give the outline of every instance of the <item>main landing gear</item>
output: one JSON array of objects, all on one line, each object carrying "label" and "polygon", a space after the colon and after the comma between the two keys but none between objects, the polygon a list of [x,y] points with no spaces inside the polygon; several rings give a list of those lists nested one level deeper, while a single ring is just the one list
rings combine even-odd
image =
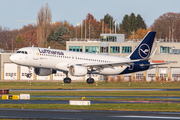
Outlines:
[{"label": "main landing gear", "polygon": [[67,77],[63,79],[63,82],[66,83],[71,83],[71,79]]},{"label": "main landing gear", "polygon": [[[67,77],[63,79],[63,82],[66,83],[71,83],[71,78],[68,77],[68,72],[65,72],[66,76]],[[87,83],[88,84],[93,84],[94,83],[94,79],[92,77],[91,79],[91,74],[89,78],[88,77],[86,81]]]},{"label": "main landing gear", "polygon": [[90,76],[87,80],[86,79],[87,84],[93,84],[94,83],[94,79],[92,77],[91,79],[91,74]]},{"label": "main landing gear", "polygon": [[71,79],[69,78],[68,77],[68,72],[65,72],[66,76],[67,77],[63,79],[63,82],[66,83],[71,83]]}]

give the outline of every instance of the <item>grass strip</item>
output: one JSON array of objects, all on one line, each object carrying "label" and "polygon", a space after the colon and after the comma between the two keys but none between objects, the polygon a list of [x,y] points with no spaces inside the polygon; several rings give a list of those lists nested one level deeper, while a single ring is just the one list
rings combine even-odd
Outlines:
[{"label": "grass strip", "polygon": [[180,82],[163,82],[162,86],[161,83],[162,82],[151,82],[153,83],[145,82],[131,82],[129,87],[129,82],[98,82],[98,83],[97,87],[95,82],[95,84],[88,84],[85,82],[73,82],[70,84],[64,84],[64,86],[62,82],[36,82],[32,81],[30,85],[30,82],[24,82],[20,81],[16,82],[12,82],[0,81],[0,88],[3,89],[179,89],[180,87]]},{"label": "grass strip", "polygon": [[147,103],[141,104],[126,104],[122,103],[124,104],[93,104],[89,106],[80,106],[65,104],[0,104],[0,108],[15,108],[22,109],[23,106],[23,109],[65,109],[82,110],[105,110],[122,111],[155,111],[172,112],[180,112],[180,104],[172,103],[164,103],[158,104],[160,103],[154,104],[145,104]]},{"label": "grass strip", "polygon": [[[93,100],[102,101],[107,100],[111,101],[122,100],[136,100],[151,101],[180,101],[179,99],[167,99],[153,98],[87,98],[87,97],[83,100]],[[31,100],[82,100],[82,98],[80,97],[68,98],[62,97],[64,98],[59,98],[53,97],[55,98],[40,97],[41,98],[37,97],[31,97]],[[2,100],[1,96],[0,99],[1,100]]]},{"label": "grass strip", "polygon": [[176,97],[180,96],[180,91],[75,91],[71,90],[73,91],[32,91],[34,92],[26,91],[10,91],[10,94],[14,94],[12,95],[18,94],[16,95],[21,94],[27,94],[34,95],[51,96],[167,96],[165,97],[172,96],[178,96]]}]

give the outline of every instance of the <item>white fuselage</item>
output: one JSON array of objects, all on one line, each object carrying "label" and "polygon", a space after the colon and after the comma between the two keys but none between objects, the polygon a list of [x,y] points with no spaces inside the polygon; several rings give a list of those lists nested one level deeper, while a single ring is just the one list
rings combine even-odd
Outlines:
[{"label": "white fuselage", "polygon": [[[27,47],[19,49],[18,51],[10,56],[10,60],[15,63],[21,65],[35,68],[35,73],[38,75],[49,75],[56,72],[53,71],[63,71],[66,73],[66,77],[68,72],[72,75],[75,76],[83,76],[87,74],[92,74],[113,75],[125,74],[142,71],[154,68],[154,64],[150,63],[149,60],[153,56],[150,56],[155,36],[156,32],[150,30],[144,38],[130,55],[126,57],[121,57],[106,55],[87,53],[76,52],[61,50],[45,48],[31,47]],[[91,81],[90,77],[87,81]]]},{"label": "white fuselage", "polygon": [[[125,62],[129,60],[129,58],[127,57],[120,57],[107,55],[103,55],[88,53],[75,52],[62,50],[52,49],[44,48],[30,47],[26,47],[18,50],[19,51],[24,51],[24,53],[17,53],[12,54],[10,58],[14,63],[24,66],[39,68],[44,68],[57,70],[64,71],[69,71],[69,66],[72,65],[91,63],[95,63],[99,64],[106,63],[121,62]],[[116,66],[112,68],[107,68],[98,71],[98,74],[111,75],[119,74],[127,68],[127,66]],[[26,51],[27,53],[26,55],[25,53]]]}]

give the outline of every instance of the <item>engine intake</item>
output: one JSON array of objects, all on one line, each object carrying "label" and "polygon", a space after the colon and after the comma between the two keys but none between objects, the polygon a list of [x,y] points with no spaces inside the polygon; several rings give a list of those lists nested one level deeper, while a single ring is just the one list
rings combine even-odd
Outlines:
[{"label": "engine intake", "polygon": [[43,76],[47,76],[52,74],[56,74],[57,71],[55,70],[42,68],[35,68],[34,71],[36,75]]},{"label": "engine intake", "polygon": [[72,64],[69,68],[69,72],[71,76],[82,76],[86,75],[88,71],[86,67],[79,66],[73,65]]}]

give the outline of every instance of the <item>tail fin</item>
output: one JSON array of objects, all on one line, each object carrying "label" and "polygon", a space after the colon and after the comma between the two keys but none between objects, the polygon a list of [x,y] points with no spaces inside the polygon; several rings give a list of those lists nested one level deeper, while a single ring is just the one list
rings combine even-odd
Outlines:
[{"label": "tail fin", "polygon": [[141,42],[136,48],[134,51],[135,52],[132,52],[129,56],[129,57],[131,60],[140,59],[144,59],[149,58],[149,55],[150,57],[152,47],[154,40],[156,32],[151,31],[147,33],[147,34]]}]

